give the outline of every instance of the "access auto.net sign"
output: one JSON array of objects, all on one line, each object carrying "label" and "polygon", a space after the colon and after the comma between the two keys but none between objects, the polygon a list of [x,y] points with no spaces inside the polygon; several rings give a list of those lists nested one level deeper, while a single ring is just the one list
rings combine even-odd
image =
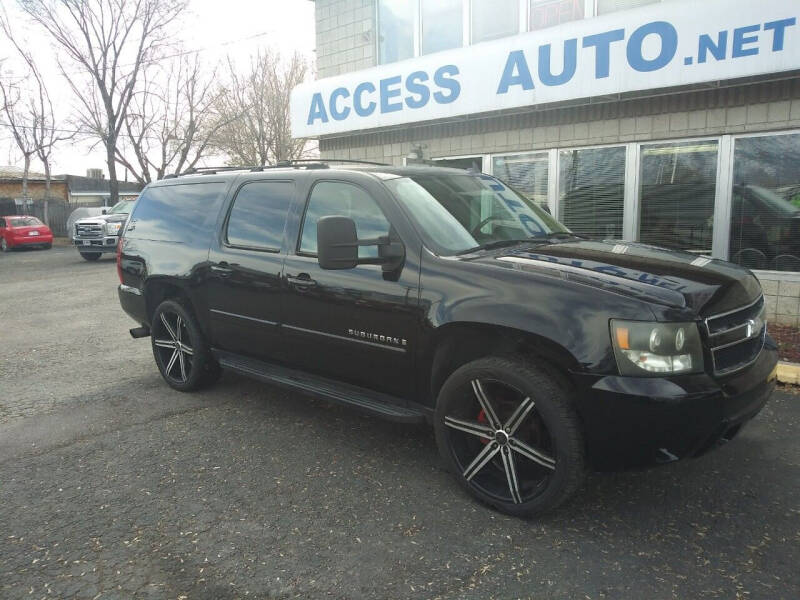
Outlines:
[{"label": "access auto.net sign", "polygon": [[800,69],[799,0],[694,0],[656,4],[637,10],[567,23],[560,26],[299,85],[293,92],[291,102],[292,129],[294,137],[312,137],[513,108],[634,91],[670,87]]}]

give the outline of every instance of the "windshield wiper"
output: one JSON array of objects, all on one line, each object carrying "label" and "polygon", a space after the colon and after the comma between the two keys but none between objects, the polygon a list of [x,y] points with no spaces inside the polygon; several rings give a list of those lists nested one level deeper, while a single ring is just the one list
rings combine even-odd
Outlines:
[{"label": "windshield wiper", "polygon": [[466,254],[481,250],[487,250],[511,246],[523,243],[540,243],[545,240],[538,240],[535,238],[524,238],[522,239],[516,239],[496,240],[479,245],[458,253],[459,254]]}]

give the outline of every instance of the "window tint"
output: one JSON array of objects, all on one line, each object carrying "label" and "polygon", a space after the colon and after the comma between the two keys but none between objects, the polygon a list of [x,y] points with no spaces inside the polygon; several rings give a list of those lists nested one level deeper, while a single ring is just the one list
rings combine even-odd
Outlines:
[{"label": "window tint", "polygon": [[[367,239],[388,235],[390,226],[383,213],[372,197],[363,189],[352,184],[337,182],[320,182],[315,186],[309,199],[303,226],[300,247],[301,252],[312,254],[317,253],[317,223],[320,218],[326,216],[345,216],[354,220],[359,239]],[[359,258],[371,258],[379,256],[377,247],[359,247]]]},{"label": "window tint", "polygon": [[379,34],[379,63],[384,64],[400,61],[414,56],[414,15],[413,2],[406,0],[379,0],[378,8]]},{"label": "window tint", "polygon": [[207,236],[213,229],[227,183],[218,181],[214,182],[175,184],[150,187],[145,190],[136,204],[132,218],[125,235],[130,238],[147,239],[163,241],[190,241],[197,236]]},{"label": "window tint", "polygon": [[238,192],[228,219],[227,234],[227,242],[231,245],[279,251],[281,247],[286,217],[293,197],[294,187],[292,182],[264,181],[245,184]]},{"label": "window tint", "polygon": [[461,47],[463,42],[463,33],[462,0],[423,0],[421,6],[422,44],[421,54],[426,54]]},{"label": "window tint", "polygon": [[472,0],[471,5],[472,37],[472,43],[476,43],[514,35],[519,33],[519,0]]}]

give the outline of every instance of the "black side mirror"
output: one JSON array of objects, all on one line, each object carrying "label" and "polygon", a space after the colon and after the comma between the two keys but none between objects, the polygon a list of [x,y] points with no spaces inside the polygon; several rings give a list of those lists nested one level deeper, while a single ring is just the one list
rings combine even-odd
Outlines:
[{"label": "black side mirror", "polygon": [[[319,219],[317,224],[318,260],[321,268],[330,270],[341,269],[350,269],[360,264],[381,264],[384,272],[389,273],[395,271],[402,265],[405,258],[405,248],[400,240],[394,240],[387,236],[372,239],[358,240],[355,223],[351,218],[340,216],[327,216]],[[378,246],[378,258],[358,258],[358,248],[362,246]]]},{"label": "black side mirror", "polygon": [[327,216],[319,219],[317,226],[318,261],[321,268],[330,270],[354,268],[358,263],[358,242],[355,222],[350,218],[339,216]]},{"label": "black side mirror", "polygon": [[107,209],[105,208],[102,209],[102,214],[105,215],[107,214]]}]

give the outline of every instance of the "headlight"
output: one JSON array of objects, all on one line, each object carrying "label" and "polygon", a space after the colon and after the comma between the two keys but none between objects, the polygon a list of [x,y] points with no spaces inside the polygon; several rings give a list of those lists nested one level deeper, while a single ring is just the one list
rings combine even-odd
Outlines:
[{"label": "headlight", "polygon": [[611,320],[611,337],[617,364],[621,375],[642,376],[648,374],[669,374],[703,372],[703,351],[696,323],[663,323]]},{"label": "headlight", "polygon": [[106,234],[111,235],[116,235],[119,231],[123,223],[115,222],[117,223],[106,223],[105,228]]}]

